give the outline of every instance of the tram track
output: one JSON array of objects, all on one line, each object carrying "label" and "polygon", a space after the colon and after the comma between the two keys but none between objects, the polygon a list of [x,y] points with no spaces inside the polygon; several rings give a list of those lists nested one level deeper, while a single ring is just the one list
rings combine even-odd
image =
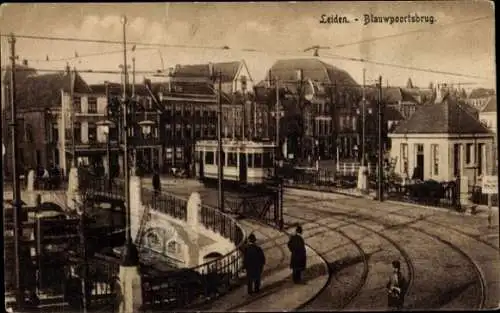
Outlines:
[{"label": "tram track", "polygon": [[[442,237],[417,227],[406,224],[404,226],[407,233],[410,230],[416,232],[415,236],[419,236],[416,234],[421,234],[433,239],[436,242],[438,242],[452,250],[466,260],[467,266],[459,262],[460,265],[454,265],[467,268],[473,272],[474,278],[465,281],[463,284],[467,286],[471,285],[478,289],[475,293],[476,294],[475,305],[468,306],[472,303],[467,300],[467,296],[463,299],[464,296],[456,295],[455,299],[448,299],[448,302],[441,305],[444,307],[449,306],[454,303],[463,306],[467,305],[469,309],[475,308],[480,309],[484,308],[486,304],[487,294],[487,282],[484,274],[479,265],[470,255],[463,251],[460,247],[446,239],[440,238]],[[339,220],[338,215],[346,216],[347,219],[339,219],[345,221],[348,219],[357,219],[359,214],[353,214],[349,212],[326,212],[317,208],[302,208],[302,211],[312,211],[319,215],[324,217],[327,216],[334,219]],[[382,226],[385,230],[394,229],[394,225],[385,221],[379,219],[381,218],[363,216],[360,222],[367,221],[372,222]],[[436,295],[436,298],[449,297],[446,295]],[[431,302],[433,301],[438,303],[441,301],[433,299],[427,301]],[[469,290],[468,294],[474,294],[474,291]],[[463,273],[467,272],[464,268]],[[421,303],[420,305],[425,305],[425,303]],[[427,271],[432,270],[426,268]],[[370,226],[364,226],[370,228]],[[395,214],[391,212],[390,214]],[[355,222],[353,223],[360,224]]]},{"label": "tram track", "polygon": [[[341,310],[350,307],[356,307],[355,302],[356,297],[362,292],[365,285],[366,285],[370,270],[370,256],[381,251],[376,251],[371,253],[367,253],[360,243],[340,229],[354,225],[365,230],[372,234],[373,233],[387,241],[403,258],[407,268],[408,278],[408,284],[405,295],[410,291],[413,280],[414,272],[413,263],[404,249],[390,238],[379,232],[359,224],[350,222],[341,224],[334,227],[317,221],[317,220],[287,213],[283,216],[290,217],[296,220],[309,223],[313,223],[321,227],[340,234],[347,239],[355,246],[363,264],[363,270],[356,286],[345,298],[341,299],[341,304],[335,305],[332,306],[332,299],[322,299],[322,294],[318,295],[315,300],[311,301],[304,309],[310,310],[318,309],[324,304],[320,303],[327,300],[331,310],[332,309]],[[330,281],[328,283],[330,288],[334,288],[338,287]],[[325,291],[325,296],[330,294]],[[359,241],[363,241],[367,236]],[[326,258],[326,256],[321,257]]]}]

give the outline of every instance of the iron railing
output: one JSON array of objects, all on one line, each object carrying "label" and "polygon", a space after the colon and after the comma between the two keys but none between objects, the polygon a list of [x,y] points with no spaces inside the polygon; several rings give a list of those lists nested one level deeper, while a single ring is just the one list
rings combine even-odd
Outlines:
[{"label": "iron railing", "polygon": [[[141,264],[143,290],[143,309],[157,309],[162,310],[182,308],[196,305],[223,294],[230,290],[238,281],[243,262],[242,257],[242,251],[246,236],[244,231],[232,217],[212,207],[204,205],[201,209],[199,222],[207,229],[219,234],[233,243],[237,247],[228,254],[193,268],[187,268],[164,271],[152,270],[146,264]],[[143,188],[141,192],[143,204],[163,213],[184,221],[187,221],[187,201],[182,198],[160,192],[156,194],[152,189]],[[82,188],[86,189],[90,195],[105,194],[113,198],[123,195],[123,185],[119,182],[110,186],[104,178],[93,175],[87,171],[83,170],[79,176]],[[111,273],[116,274],[117,269],[112,267]],[[107,294],[108,298],[112,298],[113,294]],[[141,251],[148,248],[140,247]],[[107,274],[102,276],[108,278]]]},{"label": "iron railing", "polygon": [[214,231],[235,244],[236,248],[224,256],[192,268],[180,270],[168,273],[164,276],[143,277],[143,302],[144,308],[161,310],[183,308],[200,304],[208,300],[226,293],[238,282],[240,272],[243,264],[241,251],[245,242],[245,234],[243,230],[232,217],[221,212],[215,208],[202,205],[200,215],[200,223],[207,229]]}]

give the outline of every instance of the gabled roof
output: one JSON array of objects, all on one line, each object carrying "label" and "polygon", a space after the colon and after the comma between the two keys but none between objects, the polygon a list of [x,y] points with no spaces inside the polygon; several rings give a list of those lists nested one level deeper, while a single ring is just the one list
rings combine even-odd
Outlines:
[{"label": "gabled roof", "polygon": [[394,131],[395,134],[472,134],[470,133],[483,134],[491,133],[473,116],[453,97],[447,96],[442,102],[437,104],[424,106],[418,110],[407,120],[401,123]]},{"label": "gabled roof", "polygon": [[497,101],[496,96],[491,96],[488,101],[481,111],[482,112],[486,113],[491,112],[497,112]]},{"label": "gabled roof", "polygon": [[[345,71],[318,59],[311,58],[309,59],[293,59],[279,60],[274,63],[270,70],[273,77],[278,77],[279,80],[288,81],[293,81],[297,80],[297,70],[301,69],[303,72],[303,79],[308,79],[322,83],[336,84],[356,87],[358,85],[354,79]],[[266,75],[266,80],[269,80],[269,74]]]},{"label": "gabled roof", "polygon": [[[196,64],[194,65],[177,65],[172,75],[173,78],[188,77],[204,77],[208,78],[210,75],[210,64]],[[230,82],[234,80],[241,66],[244,66],[244,61],[235,61],[231,62],[212,63],[214,74],[222,73],[222,82]],[[251,79],[250,77],[247,78]]]},{"label": "gabled roof", "polygon": [[[41,107],[46,108],[61,105],[61,91],[70,92],[70,76],[68,72],[59,72],[59,73],[31,76],[27,77],[23,84],[18,87],[17,97],[18,108],[24,108]],[[75,74],[73,84],[73,91],[76,93],[91,93],[92,91],[80,75],[76,72],[71,72]]]}]

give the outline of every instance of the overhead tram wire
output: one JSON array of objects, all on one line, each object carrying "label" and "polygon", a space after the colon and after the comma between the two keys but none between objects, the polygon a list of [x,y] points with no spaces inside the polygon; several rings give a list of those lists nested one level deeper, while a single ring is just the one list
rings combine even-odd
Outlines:
[{"label": "overhead tram wire", "polygon": [[[77,70],[78,73],[99,74],[123,74],[122,71],[110,70],[96,70],[89,69],[85,70]],[[34,71],[41,73],[63,73],[64,71],[62,68],[61,70],[55,69],[48,69],[26,68],[19,68],[15,70],[19,72],[36,70]],[[361,85],[357,84],[343,84],[338,82],[336,83],[322,83],[322,85],[330,87],[336,86],[339,87],[346,87],[361,88]],[[149,74],[154,75],[159,73],[153,70],[146,71],[148,70],[137,71],[136,69],[136,74]],[[193,80],[188,78],[179,78],[175,78],[175,82],[193,82]],[[281,83],[290,84],[297,83],[297,80],[280,80]],[[391,85],[388,87],[401,88],[407,88],[406,85]],[[366,85],[365,88],[378,88],[374,85]],[[417,89],[424,90],[430,89],[422,87]],[[478,83],[467,83],[470,84],[480,84]],[[230,78],[230,76],[224,77],[222,78]],[[2,70],[6,70],[5,66]],[[454,83],[457,85],[460,83]]]},{"label": "overhead tram wire", "polygon": [[426,68],[422,68],[389,63],[375,61],[367,59],[361,58],[356,58],[337,55],[323,54],[322,58],[331,59],[338,59],[357,62],[368,63],[376,65],[391,67],[404,69],[424,72],[454,76],[481,79],[490,80],[494,79],[491,77],[485,77],[458,73],[443,71],[435,70]]},{"label": "overhead tram wire", "polygon": [[[52,59],[48,59],[43,60],[37,59],[26,59],[27,61],[34,62],[47,62],[45,63],[56,62],[69,61],[84,58],[98,56],[103,56],[113,54],[123,53],[123,49],[119,50],[109,51],[102,52],[92,53],[75,56],[71,57]],[[141,51],[148,50],[154,50],[157,48],[137,48],[134,50],[143,50]]]}]

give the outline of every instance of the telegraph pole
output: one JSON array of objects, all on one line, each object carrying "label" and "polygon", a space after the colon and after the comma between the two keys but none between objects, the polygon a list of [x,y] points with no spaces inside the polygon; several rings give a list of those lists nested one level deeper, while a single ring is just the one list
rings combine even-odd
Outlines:
[{"label": "telegraph pole", "polygon": [[122,126],[123,144],[123,152],[124,158],[123,162],[124,172],[125,201],[126,215],[126,235],[125,248],[123,253],[122,266],[133,266],[138,264],[138,253],[136,248],[132,241],[131,232],[131,217],[130,198],[129,181],[130,177],[129,166],[128,143],[128,108],[129,110],[127,88],[128,82],[127,61],[126,38],[126,28],[127,20],[126,16],[122,16],[123,30],[123,40],[124,74],[123,97],[123,122]]},{"label": "telegraph pole", "polygon": [[361,152],[362,150],[361,158],[362,156],[361,166],[365,166],[365,134],[366,112],[366,108],[365,83],[365,76],[366,70],[367,69],[363,68],[363,78],[362,99],[362,147]]},{"label": "telegraph pole", "polygon": [[219,210],[223,212],[225,211],[224,206],[224,201],[223,178],[224,176],[223,172],[223,168],[224,164],[223,160],[224,152],[223,154],[222,135],[223,130],[222,125],[222,118],[223,120],[222,111],[222,103],[221,99],[222,83],[222,71],[219,71],[219,76],[217,97],[218,111],[218,125],[217,129],[218,149],[217,163],[218,169],[218,202]]},{"label": "telegraph pole", "polygon": [[275,78],[276,90],[276,113],[275,111],[276,117],[276,146],[277,148],[276,155],[277,158],[280,153],[280,149],[279,151],[280,145],[279,146],[280,139],[279,129],[280,123],[280,114],[279,109],[280,105],[279,90],[279,82],[278,77]]},{"label": "telegraph pole", "polygon": [[8,41],[11,46],[11,54],[10,58],[11,62],[10,92],[11,112],[11,125],[12,131],[11,135],[12,145],[12,166],[14,203],[13,203],[14,235],[15,270],[16,272],[16,304],[18,308],[23,308],[25,304],[24,301],[24,285],[22,279],[21,241],[22,233],[22,207],[20,186],[17,157],[18,145],[16,123],[16,83],[15,79],[16,65],[15,61],[16,59],[15,47],[16,39],[12,33]]},{"label": "telegraph pole", "polygon": [[383,148],[383,114],[382,93],[382,78],[383,77],[379,76],[378,89],[378,129],[379,127],[378,136],[378,141],[379,145],[378,150],[378,174],[379,178],[378,187],[378,199],[381,203],[385,200],[383,198],[384,196],[384,171],[383,167],[384,163]]}]

